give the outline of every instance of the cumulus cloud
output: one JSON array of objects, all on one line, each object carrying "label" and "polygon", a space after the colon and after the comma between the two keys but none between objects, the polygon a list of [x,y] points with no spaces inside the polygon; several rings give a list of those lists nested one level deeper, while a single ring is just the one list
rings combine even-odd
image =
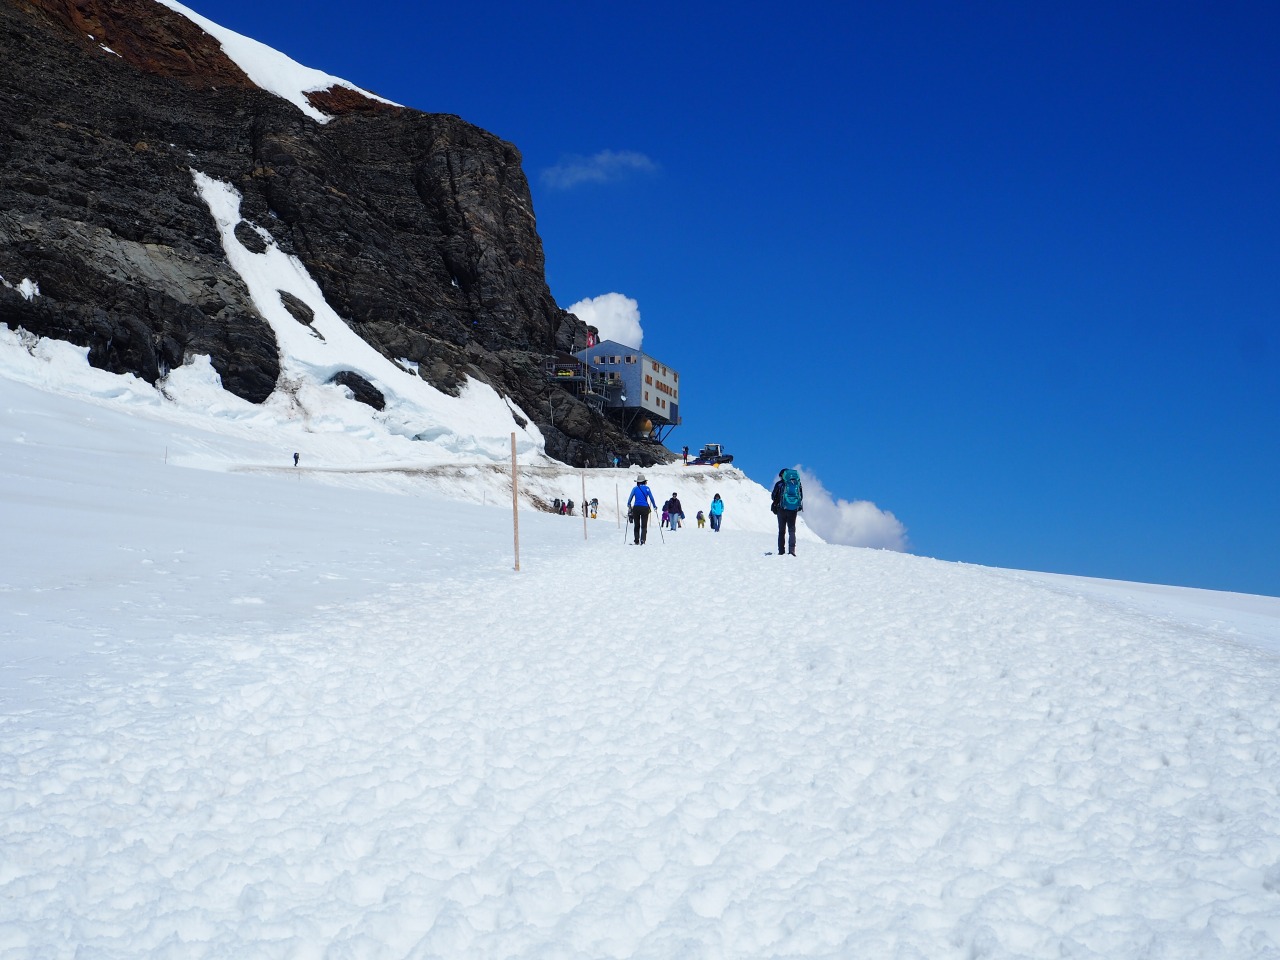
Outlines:
[{"label": "cumulus cloud", "polygon": [[634,174],[647,174],[655,172],[658,168],[656,163],[645,154],[634,151],[603,150],[591,156],[573,155],[565,156],[554,166],[544,169],[540,175],[542,183],[549,188],[565,190],[587,183],[607,183],[617,181]]},{"label": "cumulus cloud", "polygon": [[797,467],[801,475],[804,491],[804,518],[809,527],[826,541],[845,545],[876,548],[902,552],[907,550],[907,534],[905,526],[890,512],[881,510],[871,501],[850,501],[834,498],[815,475],[801,467]]},{"label": "cumulus cloud", "polygon": [[566,309],[589,326],[596,327],[602,340],[611,340],[640,349],[643,337],[638,302],[620,293],[609,293],[581,300]]}]

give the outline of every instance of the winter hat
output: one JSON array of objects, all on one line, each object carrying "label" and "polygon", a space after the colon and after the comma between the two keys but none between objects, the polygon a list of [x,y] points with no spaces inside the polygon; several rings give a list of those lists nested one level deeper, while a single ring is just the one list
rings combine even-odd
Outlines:
[{"label": "winter hat", "polygon": [[636,482],[640,484],[646,483],[646,479],[644,475],[640,474],[637,478]]}]

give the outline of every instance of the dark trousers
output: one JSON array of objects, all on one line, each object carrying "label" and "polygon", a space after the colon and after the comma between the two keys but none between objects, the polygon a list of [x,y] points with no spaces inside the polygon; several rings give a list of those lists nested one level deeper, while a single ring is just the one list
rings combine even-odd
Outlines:
[{"label": "dark trousers", "polygon": [[647,537],[647,526],[650,513],[650,508],[646,506],[642,507],[633,507],[632,516],[635,526],[634,543],[638,544],[646,542]]},{"label": "dark trousers", "polygon": [[[778,522],[778,555],[787,552],[794,555],[796,546],[796,525],[797,511],[780,508],[777,514]],[[784,551],[784,539],[789,535],[789,548]]]}]

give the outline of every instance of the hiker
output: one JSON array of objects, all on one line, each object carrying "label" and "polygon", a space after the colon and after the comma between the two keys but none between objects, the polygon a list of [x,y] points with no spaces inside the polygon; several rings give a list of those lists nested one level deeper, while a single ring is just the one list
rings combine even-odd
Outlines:
[{"label": "hiker", "polygon": [[651,508],[657,508],[656,501],[642,473],[636,478],[636,485],[631,492],[627,501],[630,512],[630,518],[634,525],[634,531],[633,544],[640,545],[646,543],[648,520]]},{"label": "hiker", "polygon": [[293,458],[294,466],[297,467],[299,463],[299,453],[293,452]]},{"label": "hiker", "polygon": [[684,465],[688,465],[689,449],[687,445],[685,445],[682,452]]},{"label": "hiker", "polygon": [[696,515],[696,519],[699,530],[705,527],[705,516],[703,511],[699,510]]},{"label": "hiker", "polygon": [[724,503],[718,493],[716,493],[709,508],[711,528],[714,532],[719,532],[722,520],[722,516],[724,511]]},{"label": "hiker", "polygon": [[796,520],[798,512],[802,511],[802,486],[798,472],[793,469],[785,468],[780,470],[778,479],[773,488],[771,509],[778,517],[778,555],[784,555],[784,534],[789,536],[789,555],[795,556],[796,540]]},{"label": "hiker", "polygon": [[682,506],[677,495],[674,491],[667,505],[669,513],[670,529],[675,532],[678,529],[680,522],[684,517]]}]

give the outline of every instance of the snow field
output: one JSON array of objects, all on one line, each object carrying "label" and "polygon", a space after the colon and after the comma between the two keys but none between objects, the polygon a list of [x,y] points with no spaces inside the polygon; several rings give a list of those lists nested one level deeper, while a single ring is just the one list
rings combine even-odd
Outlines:
[{"label": "snow field", "polygon": [[73,943],[95,956],[1092,956],[1263,957],[1275,950],[1280,863],[1274,658],[987,570],[816,544],[794,559],[762,556],[768,537],[686,529],[641,549],[602,535],[585,542],[559,518],[541,518],[520,575],[465,553],[451,561],[409,538],[395,545],[420,577],[264,630],[179,632],[164,646],[111,639],[110,671],[47,678],[27,708],[4,717],[3,813],[6,955],[74,956]]},{"label": "snow field", "polygon": [[[634,471],[588,472],[607,518],[589,522],[521,510],[521,572],[513,572],[509,491],[497,460],[458,460],[468,441],[412,442],[333,390],[311,385],[255,409],[226,395],[199,360],[152,387],[83,368],[83,352],[0,330],[0,515],[9,543],[0,568],[0,958],[512,957],[1273,958],[1280,957],[1280,600],[995,570],[802,540],[798,557],[776,557],[767,491],[733,471],[645,470],[660,500],[676,489],[690,516],[718,490],[728,505],[723,533],[686,526],[635,548],[624,541],[608,490]],[[582,475],[532,457],[520,480],[526,498],[580,497]],[[451,416],[424,392],[416,416]]]}]

